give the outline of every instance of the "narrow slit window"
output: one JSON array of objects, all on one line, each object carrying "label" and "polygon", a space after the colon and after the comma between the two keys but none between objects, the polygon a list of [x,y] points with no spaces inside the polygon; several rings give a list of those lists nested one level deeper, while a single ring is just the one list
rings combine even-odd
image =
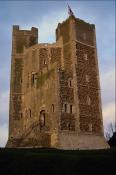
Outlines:
[{"label": "narrow slit window", "polygon": [[64,107],[64,111],[67,112],[67,104],[65,104]]},{"label": "narrow slit window", "polygon": [[71,129],[71,125],[69,121],[67,124],[67,129],[70,130]]},{"label": "narrow slit window", "polygon": [[45,58],[43,61],[44,66],[45,65],[47,64],[47,60]]},{"label": "narrow slit window", "polygon": [[21,111],[20,115],[21,119],[23,117],[23,113]]},{"label": "narrow slit window", "polygon": [[22,85],[22,77],[20,77],[20,82]]},{"label": "narrow slit window", "polygon": [[43,123],[45,127],[45,112],[43,115]]},{"label": "narrow slit window", "polygon": [[31,109],[29,109],[29,116],[31,117],[32,116]]},{"label": "narrow slit window", "polygon": [[71,104],[70,106],[70,111],[71,115],[73,111],[73,106]]},{"label": "narrow slit window", "polygon": [[69,79],[69,83],[68,81],[69,87],[70,87],[74,86],[73,85],[72,79]]},{"label": "narrow slit window", "polygon": [[54,104],[52,104],[52,112],[54,112]]},{"label": "narrow slit window", "polygon": [[32,72],[32,76],[31,74],[32,78],[31,76],[32,85],[36,85],[37,83],[37,73],[36,72]]},{"label": "narrow slit window", "polygon": [[70,83],[69,81],[70,85],[70,87],[72,87],[72,83],[70,79]]},{"label": "narrow slit window", "polygon": [[32,74],[32,84],[34,84],[35,76],[35,74]]}]

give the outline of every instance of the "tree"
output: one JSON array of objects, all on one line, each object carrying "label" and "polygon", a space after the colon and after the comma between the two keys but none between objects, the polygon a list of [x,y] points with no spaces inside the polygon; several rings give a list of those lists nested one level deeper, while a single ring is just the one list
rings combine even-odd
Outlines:
[{"label": "tree", "polygon": [[112,147],[116,146],[116,122],[113,128],[113,124],[111,122],[108,128],[108,130],[105,134],[105,136],[109,145]]}]

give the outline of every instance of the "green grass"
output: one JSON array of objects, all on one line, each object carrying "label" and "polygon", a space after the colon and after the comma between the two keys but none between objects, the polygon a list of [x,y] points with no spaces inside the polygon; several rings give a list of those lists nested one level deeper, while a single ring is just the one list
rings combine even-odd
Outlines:
[{"label": "green grass", "polygon": [[3,175],[62,175],[68,175],[89,174],[99,174],[103,173],[104,174],[115,174],[114,169],[116,171],[115,167],[116,161],[116,149],[102,150],[90,150],[92,151],[84,150],[86,151],[78,150],[72,151],[68,150],[66,151],[62,150],[50,149],[10,149],[6,148],[8,149],[0,149],[0,174]]}]

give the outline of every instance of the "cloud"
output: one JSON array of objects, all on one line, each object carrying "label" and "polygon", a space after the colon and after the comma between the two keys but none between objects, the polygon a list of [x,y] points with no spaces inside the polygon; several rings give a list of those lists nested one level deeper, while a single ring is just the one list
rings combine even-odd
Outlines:
[{"label": "cloud", "polygon": [[102,72],[101,77],[100,75],[101,85],[101,92],[103,104],[105,105],[107,104],[115,101],[115,67],[112,68],[112,69],[106,72]]},{"label": "cloud", "polygon": [[115,103],[110,103],[106,105],[103,107],[103,113],[104,119],[103,117],[104,121],[104,126],[107,127],[110,123],[114,123],[115,121],[115,111],[116,113],[115,108]]},{"label": "cloud", "polygon": [[7,141],[8,137],[8,118],[9,104],[9,90],[6,90],[8,91],[4,91],[3,93],[0,93],[0,147],[4,147]]},{"label": "cloud", "polygon": [[107,140],[108,139],[113,135],[112,128],[114,132],[116,128],[114,127],[116,127],[116,123],[115,112],[116,112],[115,107],[115,103],[110,103],[106,105],[103,107],[103,122],[104,130],[104,134]]},{"label": "cloud", "polygon": [[6,144],[8,137],[8,128],[7,124],[3,124],[5,125],[0,126],[0,147],[4,147]]},{"label": "cloud", "polygon": [[48,15],[50,16],[45,16],[43,17],[41,22],[40,23],[38,29],[39,27],[39,37],[40,35],[39,39],[39,42],[55,42],[55,30],[58,24],[58,20],[60,22],[64,20],[65,18],[66,20],[66,13],[63,11],[55,11],[57,12],[52,12]]},{"label": "cloud", "polygon": [[116,122],[115,119],[115,68],[113,69],[108,71],[101,74],[101,90],[102,100],[103,116],[104,128],[105,132],[108,128],[110,123],[114,124]]},{"label": "cloud", "polygon": [[6,91],[2,93],[0,93],[0,125],[4,124],[9,121],[8,120],[9,105],[9,90]]},{"label": "cloud", "polygon": [[6,63],[7,62],[7,65],[5,65],[5,63],[2,63],[3,65],[0,66],[0,83],[2,86],[0,88],[0,98],[2,93],[2,99],[5,94],[3,93],[7,93],[4,91],[8,91],[10,83],[10,72],[9,74],[10,70],[10,64],[7,59]]}]

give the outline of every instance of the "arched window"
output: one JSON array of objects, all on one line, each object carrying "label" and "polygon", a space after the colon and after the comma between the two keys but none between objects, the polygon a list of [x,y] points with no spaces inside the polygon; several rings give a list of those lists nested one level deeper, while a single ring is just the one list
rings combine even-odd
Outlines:
[{"label": "arched window", "polygon": [[47,59],[44,59],[43,62],[44,65],[48,64],[47,63]]},{"label": "arched window", "polygon": [[42,127],[45,126],[45,111],[43,110],[41,111],[40,112],[40,120],[39,118],[40,122],[40,126]]}]

